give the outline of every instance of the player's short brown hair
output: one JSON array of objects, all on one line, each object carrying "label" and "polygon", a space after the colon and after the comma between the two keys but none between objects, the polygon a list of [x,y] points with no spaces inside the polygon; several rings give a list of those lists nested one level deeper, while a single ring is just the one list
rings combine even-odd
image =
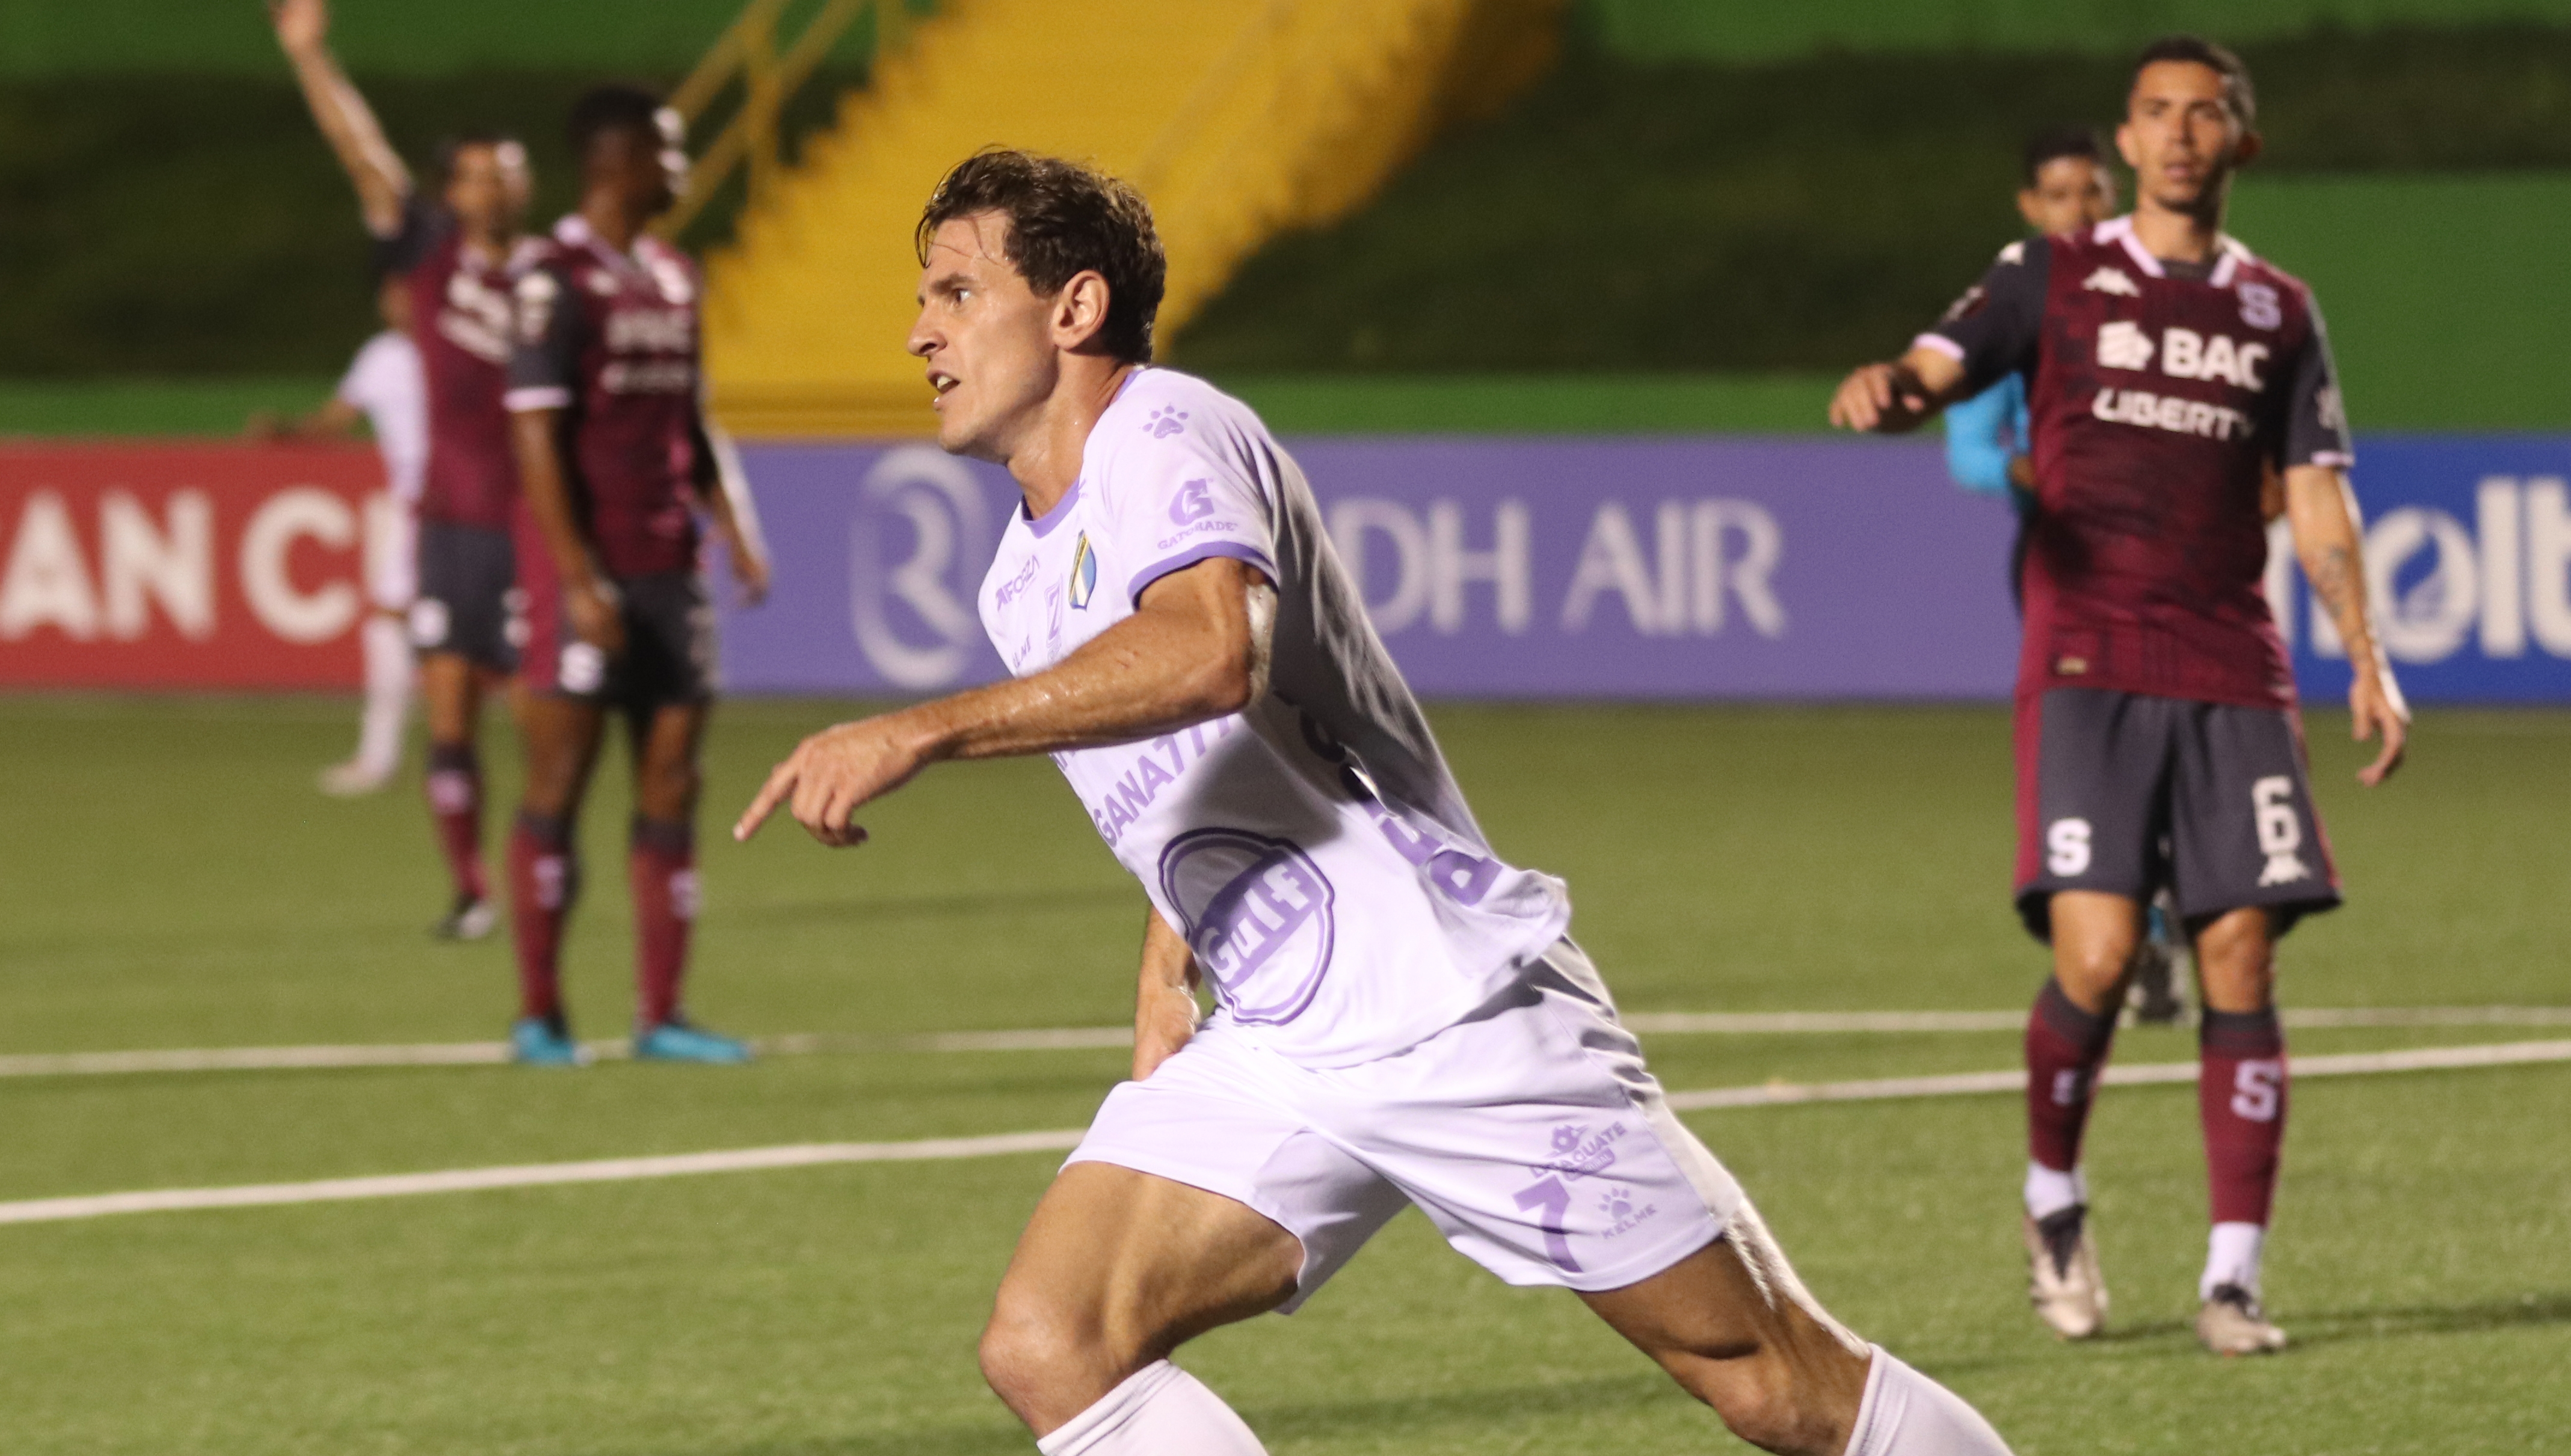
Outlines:
[{"label": "player's short brown hair", "polygon": [[1099,335],[1101,345],[1120,362],[1150,362],[1156,314],[1165,293],[1167,261],[1148,207],[1136,190],[1109,175],[1074,162],[1007,149],[989,149],[952,168],[928,199],[915,234],[915,252],[925,264],[933,233],[945,223],[988,213],[999,213],[1009,224],[1003,254],[1039,295],[1052,296],[1082,271],[1097,271],[1109,286],[1108,312]]},{"label": "player's short brown hair", "polygon": [[2145,47],[2136,60],[2130,75],[2135,82],[2150,65],[2168,62],[2192,63],[2211,69],[2224,79],[2227,102],[2244,130],[2256,126],[2256,97],[2249,69],[2237,54],[2221,45],[2192,34],[2166,36]]}]

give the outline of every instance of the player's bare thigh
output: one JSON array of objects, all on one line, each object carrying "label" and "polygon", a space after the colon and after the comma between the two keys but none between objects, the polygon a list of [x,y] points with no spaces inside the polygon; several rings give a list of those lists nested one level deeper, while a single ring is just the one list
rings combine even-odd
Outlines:
[{"label": "player's bare thigh", "polygon": [[982,1369],[992,1388],[1040,1438],[1071,1420],[1131,1375],[1200,1333],[1274,1309],[1292,1296],[1304,1254],[1294,1234],[1241,1203],[1176,1182],[1105,1163],[1083,1162],[1064,1169],[1035,1211],[1000,1285],[980,1346]]},{"label": "player's bare thigh", "polygon": [[1747,1204],[1722,1237],[1653,1277],[1623,1288],[1579,1295],[1592,1309],[1719,1415],[1736,1435],[1767,1450],[1835,1456],[1845,1449],[1862,1401],[1870,1357],[1863,1345],[1814,1306]]}]

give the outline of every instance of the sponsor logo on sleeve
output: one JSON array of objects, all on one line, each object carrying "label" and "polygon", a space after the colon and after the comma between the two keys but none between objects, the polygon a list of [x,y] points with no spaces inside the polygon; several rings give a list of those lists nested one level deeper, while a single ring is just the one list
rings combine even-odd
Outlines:
[{"label": "sponsor logo on sleeve", "polygon": [[2259,281],[2245,280],[2237,285],[2236,292],[2240,301],[2242,318],[2248,326],[2264,330],[2274,330],[2282,325],[2282,307],[2280,294],[2274,285]]}]

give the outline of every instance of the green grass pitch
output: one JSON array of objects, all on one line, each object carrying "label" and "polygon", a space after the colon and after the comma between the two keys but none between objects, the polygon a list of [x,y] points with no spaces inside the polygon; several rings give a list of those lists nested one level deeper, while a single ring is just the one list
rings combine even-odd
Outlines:
[{"label": "green grass pitch", "polygon": [[[1008,1248],[1055,1161],[1034,1155],[0,1227],[0,1450],[34,1453],[614,1453],[618,1456],[962,1456],[1032,1449],[975,1375],[971,1342]],[[2298,1346],[2274,1360],[2216,1362],[2187,1336],[2205,1206],[2192,1099],[2183,1087],[2111,1091],[2091,1141],[2116,1332],[2081,1348],[2054,1343],[2023,1308],[2014,1204],[2022,1135],[2010,1097],[1707,1113],[1689,1120],[1751,1189],[1813,1289],[1840,1315],[1981,1404],[2023,1453],[2434,1453],[2571,1449],[2571,1066],[2321,1080],[2299,1086],[2268,1294]],[[345,750],[354,713],[332,702],[0,698],[0,1053],[492,1039],[512,1006],[506,949],[429,943],[438,879],[414,791],[337,803],[310,790],[311,770]],[[1503,853],[1570,878],[1582,937],[1631,1011],[1998,1008],[2023,1005],[2044,967],[2003,904],[2010,852],[2005,718],[1994,710],[1444,709],[1434,714],[1467,789]],[[1122,1070],[1120,1052],[780,1056],[742,1070],[603,1065],[571,1075],[474,1068],[0,1079],[0,1200],[761,1146],[1078,1127]],[[708,834],[695,1008],[714,1027],[759,1035],[1113,1025],[1125,1018],[1142,903],[1042,761],[940,767],[868,816],[875,843],[829,854],[785,826],[744,849]],[[1217,1332],[1183,1357],[1287,1455],[1745,1450],[1565,1295],[1501,1287],[1405,1214],[1303,1313]],[[2352,902],[2287,943],[2285,1000],[2301,1006],[2570,1004],[2571,714],[2428,713],[2407,772],[2384,791],[2358,790],[2342,716],[2314,716],[2318,789]],[[1673,1089],[2010,1067],[2013,1035],[1652,1038],[1653,1061]],[[614,1035],[631,1011],[618,756],[584,826],[592,885],[572,943],[571,995],[584,1034]],[[775,755],[844,707],[728,705],[713,735],[707,825],[726,824]],[[2557,1035],[2498,1028],[2298,1033],[2299,1050],[2322,1052]],[[2139,1063],[2192,1056],[2185,1032],[2131,1030],[2118,1055]],[[511,749],[493,733],[494,802],[509,801]]]}]

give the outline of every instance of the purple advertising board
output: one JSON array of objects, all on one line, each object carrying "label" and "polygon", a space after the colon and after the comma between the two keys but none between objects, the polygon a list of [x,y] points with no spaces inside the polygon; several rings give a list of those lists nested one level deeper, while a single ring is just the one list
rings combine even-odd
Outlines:
[{"label": "purple advertising board", "polygon": [[[1289,441],[1388,646],[1417,690],[1437,697],[1728,700],[1991,700],[2010,691],[2017,625],[2004,578],[2014,523],[2005,502],[1964,495],[1948,483],[1937,441],[1679,437],[1636,439],[1361,438]],[[743,453],[776,558],[776,589],[766,607],[724,614],[724,678],[734,693],[935,694],[1000,676],[973,606],[980,580],[1019,493],[1003,472],[919,445],[752,444]],[[2363,442],[2358,480],[2387,643],[2414,697],[2426,701],[2571,701],[2571,520],[2562,498],[2571,440],[2390,439]],[[2272,578],[2308,693],[2326,702],[2344,692],[2345,668],[2283,552]]]}]

